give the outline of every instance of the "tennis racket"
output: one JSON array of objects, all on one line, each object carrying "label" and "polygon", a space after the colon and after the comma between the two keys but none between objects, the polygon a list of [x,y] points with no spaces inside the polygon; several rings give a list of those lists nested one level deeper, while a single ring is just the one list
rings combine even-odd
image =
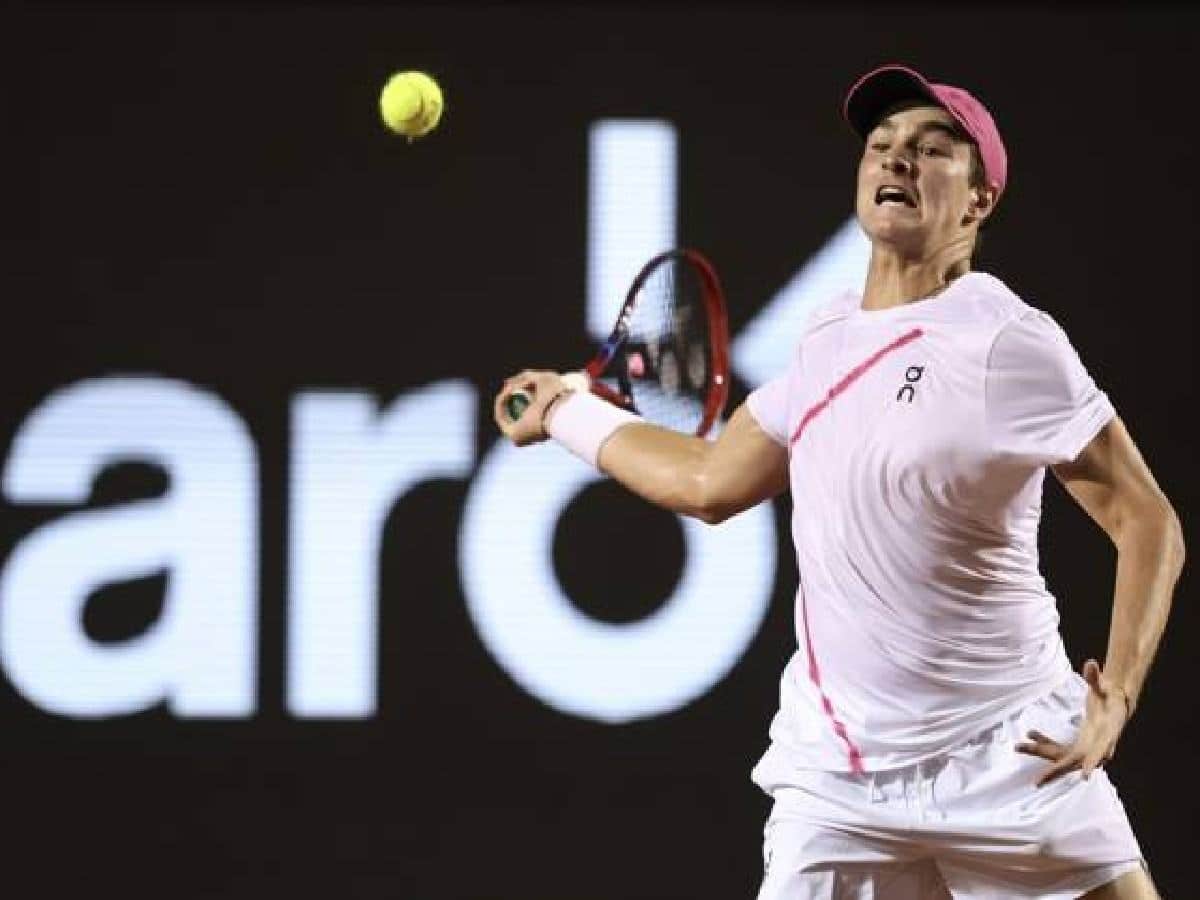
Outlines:
[{"label": "tennis racket", "polygon": [[[604,399],[637,414],[654,424],[703,437],[723,412],[729,391],[728,328],[724,298],[715,269],[700,253],[689,249],[675,249],[660,254],[647,262],[633,280],[611,334],[583,370],[563,377],[574,390],[588,389]],[[504,400],[505,411],[511,420],[517,420],[533,400],[528,392],[517,389]]]}]

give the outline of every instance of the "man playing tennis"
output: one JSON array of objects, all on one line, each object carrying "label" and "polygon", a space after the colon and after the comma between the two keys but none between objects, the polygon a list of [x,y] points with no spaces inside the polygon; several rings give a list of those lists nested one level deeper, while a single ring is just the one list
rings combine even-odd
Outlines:
[{"label": "man playing tennis", "polygon": [[[797,650],[782,675],[780,708],[753,778],[775,800],[763,841],[766,870],[759,898],[1136,898],[1157,898],[1126,814],[1103,769],[1135,707],[1166,621],[1184,553],[1179,522],[1105,394],[1096,387],[1060,327],[988,274],[969,271],[976,235],[1006,188],[1007,156],[996,125],[983,105],[963,89],[934,84],[905,66],[885,66],[858,80],[845,100],[844,115],[865,142],[857,179],[856,211],[873,248],[864,292],[836,298],[807,322],[788,371],[751,393],[714,444],[649,425],[587,393],[572,393],[553,372],[526,372],[507,381],[495,403],[498,427],[518,445],[553,437],[640,495],[665,508],[715,523],[791,487],[800,582],[796,603]],[[1110,637],[1103,667],[1091,660],[1075,675],[1058,632],[1057,606],[1038,572],[1037,534],[1043,477],[1047,466],[1115,544],[1118,556]],[[518,386],[531,392],[534,403],[515,423],[503,415],[502,399]]]}]

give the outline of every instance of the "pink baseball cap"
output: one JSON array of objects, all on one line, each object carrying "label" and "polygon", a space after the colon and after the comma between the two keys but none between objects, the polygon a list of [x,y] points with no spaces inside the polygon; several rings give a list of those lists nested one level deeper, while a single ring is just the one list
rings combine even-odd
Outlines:
[{"label": "pink baseball cap", "polygon": [[1007,153],[993,117],[982,103],[964,89],[944,84],[933,84],[912,68],[898,64],[889,64],[878,68],[861,77],[850,89],[844,102],[843,115],[852,128],[864,139],[875,126],[886,109],[897,102],[913,99],[925,99],[946,110],[977,145],[987,180],[1001,195],[1007,183]]}]

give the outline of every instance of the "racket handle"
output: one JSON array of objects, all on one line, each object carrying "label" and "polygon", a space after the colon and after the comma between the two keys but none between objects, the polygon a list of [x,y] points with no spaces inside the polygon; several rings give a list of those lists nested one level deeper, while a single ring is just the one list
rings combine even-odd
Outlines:
[{"label": "racket handle", "polygon": [[[530,393],[522,389],[518,389],[509,395],[504,401],[505,411],[511,421],[517,421],[531,404],[533,399]],[[561,376],[566,387],[571,390],[578,391],[586,391],[590,389],[591,379],[583,372],[569,372]]]},{"label": "racket handle", "polygon": [[518,420],[527,408],[531,405],[532,399],[528,392],[521,390],[516,390],[504,400],[504,407],[509,419],[514,422]]}]

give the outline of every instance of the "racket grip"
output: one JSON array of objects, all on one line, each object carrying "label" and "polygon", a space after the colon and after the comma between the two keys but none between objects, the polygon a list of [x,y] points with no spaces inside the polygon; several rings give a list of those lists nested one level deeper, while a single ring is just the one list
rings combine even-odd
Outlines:
[{"label": "racket grip", "polygon": [[[522,389],[517,389],[504,399],[504,409],[510,421],[517,421],[533,401],[532,394]],[[591,379],[583,372],[569,372],[561,376],[563,383],[569,390],[585,392],[590,389]]]},{"label": "racket grip", "polygon": [[524,390],[516,390],[504,400],[504,408],[510,420],[514,422],[518,420],[527,408],[531,405],[532,399],[530,395]]}]

